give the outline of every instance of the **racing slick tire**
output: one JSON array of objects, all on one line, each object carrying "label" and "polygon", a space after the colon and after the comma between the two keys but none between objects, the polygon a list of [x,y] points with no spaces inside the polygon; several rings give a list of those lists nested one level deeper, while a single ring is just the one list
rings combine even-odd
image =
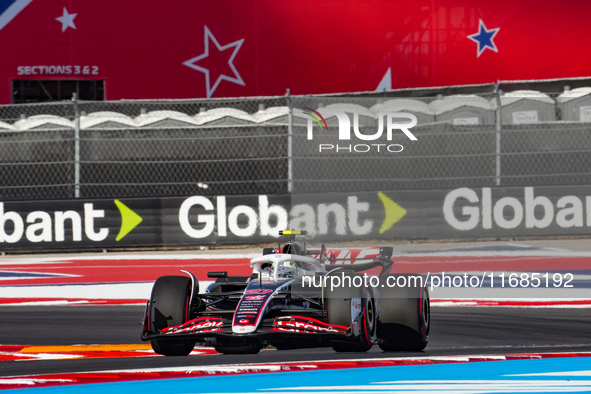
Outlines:
[{"label": "racing slick tire", "polygon": [[[189,320],[189,300],[191,292],[191,279],[181,276],[164,276],[157,279],[153,287],[150,300],[150,331],[156,333],[167,327],[177,326]],[[180,339],[182,340],[162,339],[151,339],[151,344],[154,351],[159,354],[166,356],[185,356],[191,353],[195,345],[195,340]]]},{"label": "racing slick tire", "polygon": [[[404,283],[408,285],[399,287],[385,286],[380,289],[380,312],[377,327],[378,344],[383,351],[421,351],[428,345],[430,326],[430,302],[428,288],[414,279],[420,276],[419,274],[397,274],[387,276],[395,278],[396,283]],[[382,277],[383,281],[388,277]]]},{"label": "racing slick tire", "polygon": [[[328,286],[325,290],[325,303],[328,323],[348,327],[352,327],[352,299],[357,298],[361,300],[361,332],[356,336],[348,340],[335,340],[331,341],[331,347],[337,352],[365,352],[371,349],[376,338],[377,326],[377,315],[375,299],[371,290],[367,288],[349,287],[342,286],[330,289]],[[352,277],[362,275],[348,274]]]}]

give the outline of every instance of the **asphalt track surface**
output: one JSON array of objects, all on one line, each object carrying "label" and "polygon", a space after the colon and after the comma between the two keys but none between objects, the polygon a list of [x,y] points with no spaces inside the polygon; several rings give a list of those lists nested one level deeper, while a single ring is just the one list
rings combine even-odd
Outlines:
[{"label": "asphalt track surface", "polygon": [[[591,308],[534,308],[472,307],[432,307],[432,328],[430,342],[425,351],[418,353],[396,352],[384,353],[376,346],[368,353],[336,353],[330,348],[307,349],[283,351],[265,350],[256,355],[202,355],[183,357],[143,357],[96,359],[31,361],[3,361],[0,366],[0,377],[11,376],[126,369],[206,366],[227,364],[333,360],[404,357],[477,355],[587,352],[591,351]],[[143,306],[2,306],[0,310],[0,340],[1,344],[30,345],[119,344],[143,343],[139,339],[141,328],[139,323],[143,314]]]}]

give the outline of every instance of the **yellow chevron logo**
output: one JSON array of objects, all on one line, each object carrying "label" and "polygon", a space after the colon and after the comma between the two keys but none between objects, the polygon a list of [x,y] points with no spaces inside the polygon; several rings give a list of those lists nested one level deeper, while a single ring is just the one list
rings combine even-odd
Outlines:
[{"label": "yellow chevron logo", "polygon": [[116,241],[119,241],[123,238],[143,221],[143,218],[124,204],[118,200],[114,200],[115,203],[120,212],[121,216],[121,227],[119,233],[116,238]]},{"label": "yellow chevron logo", "polygon": [[384,220],[379,230],[379,233],[382,234],[388,230],[396,223],[402,219],[407,213],[406,209],[402,207],[396,203],[385,194],[381,192],[378,192],[378,196],[384,206],[384,210],[385,214]]}]

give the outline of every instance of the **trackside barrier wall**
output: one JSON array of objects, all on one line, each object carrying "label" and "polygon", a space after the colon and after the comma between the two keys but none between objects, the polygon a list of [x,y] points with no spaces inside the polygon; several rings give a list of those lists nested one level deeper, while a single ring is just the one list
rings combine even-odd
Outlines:
[{"label": "trackside barrier wall", "polygon": [[301,195],[294,199],[291,195],[206,196],[200,195],[184,197],[18,201],[0,202],[0,251],[21,250],[85,249],[176,246],[191,247],[215,244],[239,244],[271,241],[278,238],[278,230],[291,227],[310,231],[307,240],[321,242],[348,240],[382,240],[403,239],[538,236],[548,235],[559,236],[590,234],[591,226],[591,186],[571,186],[567,187],[466,187],[444,190],[366,192]]},{"label": "trackside barrier wall", "polygon": [[286,226],[308,230],[311,240],[348,242],[360,239],[403,239],[587,234],[591,219],[589,193],[591,182],[591,123],[589,99],[591,79],[553,81],[549,84],[526,82],[337,95],[259,97],[215,99],[96,102],[75,101],[0,106],[0,249],[119,248],[142,246],[184,246],[267,241]]}]

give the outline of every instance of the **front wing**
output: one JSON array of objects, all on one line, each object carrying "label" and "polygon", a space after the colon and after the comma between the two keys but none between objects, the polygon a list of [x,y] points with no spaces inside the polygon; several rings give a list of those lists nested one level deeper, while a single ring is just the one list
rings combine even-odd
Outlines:
[{"label": "front wing", "polygon": [[192,338],[196,339],[217,338],[242,338],[249,337],[261,340],[276,338],[302,338],[311,337],[336,340],[341,339],[345,340],[353,335],[350,327],[339,325],[332,325],[312,317],[298,315],[280,316],[274,318],[264,319],[255,332],[244,334],[237,334],[232,331],[232,317],[202,316],[177,326],[165,328],[158,333],[149,332],[145,323],[142,335],[142,340],[161,339],[181,339]]}]

